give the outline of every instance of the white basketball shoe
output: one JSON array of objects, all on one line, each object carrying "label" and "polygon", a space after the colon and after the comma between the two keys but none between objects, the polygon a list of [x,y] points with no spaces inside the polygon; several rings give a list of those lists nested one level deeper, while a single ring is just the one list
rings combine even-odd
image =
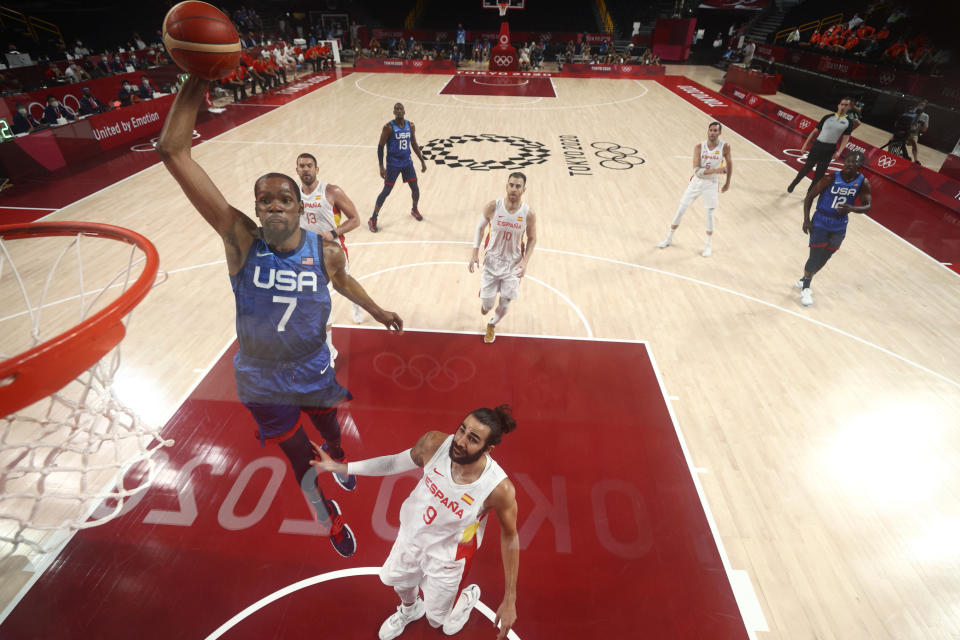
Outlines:
[{"label": "white basketball shoe", "polygon": [[415,621],[424,616],[425,612],[425,606],[422,598],[418,596],[414,603],[406,613],[403,606],[398,606],[397,611],[388,618],[382,625],[379,631],[379,640],[391,640],[401,635],[407,625],[411,622]]},{"label": "white basketball shoe", "polygon": [[809,288],[804,288],[801,293],[800,303],[805,306],[811,306],[813,303],[812,290]]},{"label": "white basketball shoe", "polygon": [[479,601],[481,592],[479,586],[475,584],[471,584],[463,589],[455,605],[443,624],[443,630],[446,635],[453,635],[461,631],[469,618],[470,614]]}]

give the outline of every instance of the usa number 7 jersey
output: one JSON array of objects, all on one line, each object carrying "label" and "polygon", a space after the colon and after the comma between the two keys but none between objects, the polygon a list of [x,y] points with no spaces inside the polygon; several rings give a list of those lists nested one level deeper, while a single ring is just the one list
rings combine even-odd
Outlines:
[{"label": "usa number 7 jersey", "polygon": [[414,490],[403,503],[400,513],[401,530],[399,535],[413,541],[429,555],[446,560],[472,557],[481,544],[487,513],[482,506],[494,488],[507,477],[505,471],[487,454],[485,468],[478,479],[468,484],[459,484],[453,481],[450,454],[450,448],[454,438],[450,434],[423,468],[423,474]]},{"label": "usa number 7 jersey", "polygon": [[838,232],[846,230],[848,215],[837,211],[841,204],[854,205],[859,192],[865,178],[863,174],[858,174],[852,181],[847,182],[843,179],[841,170],[834,174],[832,183],[818,197],[816,210],[812,221],[814,225],[830,231]]}]

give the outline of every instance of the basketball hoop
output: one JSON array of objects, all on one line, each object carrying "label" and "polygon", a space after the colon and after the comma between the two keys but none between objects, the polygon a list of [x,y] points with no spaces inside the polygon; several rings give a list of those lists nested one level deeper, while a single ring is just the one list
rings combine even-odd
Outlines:
[{"label": "basketball hoop", "polygon": [[[0,299],[4,300],[0,337],[0,559],[9,556],[22,546],[41,552],[49,551],[56,531],[84,528],[105,522],[119,514],[126,498],[146,488],[153,477],[153,453],[173,442],[162,440],[157,429],[147,427],[115,395],[112,380],[120,365],[119,343],[125,335],[125,319],[152,288],[160,264],[156,249],[144,236],[120,227],[95,223],[69,222],[42,222],[0,226]],[[115,502],[102,515],[89,519],[95,508],[108,498]],[[79,302],[79,313],[64,313]],[[135,477],[132,484],[124,477],[130,470]],[[127,260],[119,269],[111,261]],[[147,468],[131,468],[143,461]]]},{"label": "basketball hoop", "polygon": [[509,8],[509,2],[497,2],[497,5],[499,12],[500,17],[505,17],[506,13]]}]

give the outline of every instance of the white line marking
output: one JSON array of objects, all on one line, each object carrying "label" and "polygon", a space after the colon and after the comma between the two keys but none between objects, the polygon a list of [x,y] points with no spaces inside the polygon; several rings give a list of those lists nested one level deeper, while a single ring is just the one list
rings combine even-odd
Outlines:
[{"label": "white line marking", "polygon": [[[692,480],[696,489],[710,530],[713,537],[723,566],[732,590],[736,596],[731,565],[717,526],[706,498],[684,437],[678,421],[671,404],[666,401],[667,394],[660,371],[653,354],[649,344],[646,348],[648,356],[671,420]],[[741,619],[750,638],[754,640],[756,636],[753,629],[748,625],[742,607],[741,609]],[[738,598],[738,608],[740,603]]]},{"label": "white line marking", "polygon": [[[538,97],[531,101],[520,103],[511,101],[509,105],[505,104],[499,105],[496,106],[501,106],[520,107],[535,104],[542,101],[543,97]],[[447,94],[455,100],[457,100],[465,104],[472,105],[476,105],[481,103],[472,102],[462,98],[456,94]],[[499,96],[489,95],[488,97],[516,97],[514,96]]]},{"label": "white line marking", "polygon": [[679,396],[673,395],[669,396],[669,398],[671,401],[675,401],[679,400]]},{"label": "white line marking", "polygon": [[[216,640],[246,618],[268,605],[296,591],[321,583],[348,577],[378,575],[381,567],[355,567],[330,572],[311,577],[289,585],[253,603],[228,620],[206,637],[206,640]],[[496,619],[493,611],[479,601],[476,606],[477,610],[492,622]],[[520,640],[519,636],[512,629],[506,636],[512,640]]]},{"label": "white line marking", "polygon": [[769,632],[769,627],[751,582],[749,574],[743,570],[733,570],[730,575],[734,593],[743,618],[749,629],[756,631]]},{"label": "white line marking", "polygon": [[225,106],[232,107],[278,107],[283,105],[272,104],[268,103],[259,103],[255,104],[249,103],[231,103]]},{"label": "white line marking", "polygon": [[257,145],[279,145],[302,146],[332,147],[337,148],[348,148],[371,149],[376,148],[376,145],[362,145],[344,144],[322,143],[298,142],[270,141],[216,140],[209,141],[219,144],[234,144]]},{"label": "white line marking", "polygon": [[[504,104],[485,106],[474,105],[461,101],[468,106],[457,104],[434,103],[412,100],[408,98],[401,98],[379,94],[360,86],[360,81],[377,74],[367,74],[355,79],[354,86],[359,90],[369,95],[394,102],[401,101],[405,104],[415,104],[434,107],[453,108],[463,108],[489,110],[514,109],[523,109],[526,105],[517,105],[513,106]],[[609,106],[632,101],[645,96],[649,91],[648,87],[634,80],[643,91],[639,94],[631,97],[615,101],[603,103],[556,106],[547,106],[531,109],[530,111],[551,110],[583,109]]]},{"label": "white line marking", "polygon": [[0,209],[5,210],[32,210],[54,212],[58,210],[57,208],[49,207],[36,207],[14,206],[0,206]]}]

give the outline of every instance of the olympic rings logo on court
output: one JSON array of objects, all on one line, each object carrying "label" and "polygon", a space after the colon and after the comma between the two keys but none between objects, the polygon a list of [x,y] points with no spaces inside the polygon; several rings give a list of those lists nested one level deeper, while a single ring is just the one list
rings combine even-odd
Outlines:
[{"label": "olympic rings logo on court", "polygon": [[498,66],[507,66],[513,63],[515,57],[507,55],[495,55],[493,59],[494,64]]},{"label": "olympic rings logo on court", "polygon": [[616,170],[628,170],[634,167],[645,163],[644,159],[636,155],[638,151],[637,149],[610,142],[592,142],[591,147],[598,150],[594,154],[601,159],[599,165],[605,168]]},{"label": "olympic rings logo on court", "polygon": [[[430,158],[437,164],[457,168],[464,167],[476,171],[487,171],[505,169],[516,169],[546,162],[550,155],[549,149],[542,143],[515,136],[508,136],[493,134],[466,134],[431,140],[421,147],[425,159]],[[451,151],[455,145],[469,144],[476,142],[489,142],[506,144],[519,150],[516,154],[501,160],[480,160],[456,155]]]},{"label": "olympic rings logo on court", "polygon": [[877,163],[881,168],[888,169],[897,164],[896,158],[886,155],[880,157]]},{"label": "olympic rings logo on court", "polygon": [[435,391],[448,392],[469,381],[476,375],[476,365],[470,360],[461,356],[450,356],[442,364],[433,356],[425,354],[417,354],[406,360],[401,355],[384,351],[373,358],[373,368],[378,374],[391,380],[399,388],[408,391],[422,388],[425,384]]},{"label": "olympic rings logo on court", "polygon": [[804,118],[799,120],[797,125],[799,129],[804,130],[808,128],[812,125],[812,121],[808,119]]}]

